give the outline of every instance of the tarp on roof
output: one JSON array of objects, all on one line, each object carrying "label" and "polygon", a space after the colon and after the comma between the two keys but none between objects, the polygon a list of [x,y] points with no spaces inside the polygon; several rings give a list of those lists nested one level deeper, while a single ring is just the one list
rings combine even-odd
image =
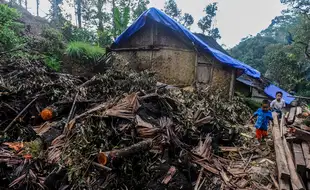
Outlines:
[{"label": "tarp on roof", "polygon": [[264,89],[264,92],[269,96],[273,98],[276,98],[276,93],[280,91],[281,92],[283,93],[283,99],[285,100],[286,104],[291,104],[291,102],[295,100],[295,98],[289,97],[287,96],[291,96],[290,94],[278,87],[272,84],[268,86]]},{"label": "tarp on roof", "polygon": [[254,82],[253,82],[249,80],[247,80],[243,78],[238,77],[236,80],[246,85],[253,87],[255,87],[255,86]]},{"label": "tarp on roof", "polygon": [[146,11],[128,28],[116,39],[112,46],[119,45],[124,41],[128,40],[131,36],[141,29],[146,23],[147,18],[164,25],[180,35],[185,36],[189,40],[197,47],[201,50],[205,52],[209,53],[215,57],[219,61],[229,66],[239,69],[243,70],[246,74],[255,78],[260,78],[260,72],[253,68],[227,55],[217,50],[212,48],[207,44],[205,43],[183,26],[177,22],[161,11],[155,8],[151,8]]},{"label": "tarp on roof", "polygon": [[203,34],[199,33],[192,33],[196,36],[210,47],[219,51],[229,56],[229,54],[222,46],[218,44],[216,40],[210,36],[207,36]]}]

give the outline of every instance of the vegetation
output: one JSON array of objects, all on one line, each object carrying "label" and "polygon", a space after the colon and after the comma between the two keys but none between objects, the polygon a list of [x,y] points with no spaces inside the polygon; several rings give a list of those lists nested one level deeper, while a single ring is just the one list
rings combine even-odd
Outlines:
[{"label": "vegetation", "polygon": [[216,15],[217,9],[218,11],[217,3],[213,3],[206,6],[206,8],[204,10],[205,14],[207,15],[203,17],[203,18],[199,20],[198,25],[198,26],[202,31],[203,33],[208,35],[209,36],[213,37],[215,39],[220,39],[221,37],[219,33],[219,29],[215,27],[213,27],[213,22]]},{"label": "vegetation", "polygon": [[83,42],[70,42],[67,47],[66,49],[66,53],[69,57],[86,62],[94,62],[104,55],[105,54],[105,50],[102,48],[97,46],[93,46],[90,44]]},{"label": "vegetation", "polygon": [[23,40],[20,36],[19,34],[22,28],[22,24],[21,24],[15,21],[19,18],[20,18],[20,14],[15,9],[11,8],[10,9],[7,5],[1,4],[0,5],[0,50],[3,51],[7,51],[21,44]]},{"label": "vegetation", "polygon": [[55,71],[60,71],[61,66],[60,61],[56,58],[51,56],[47,56],[44,60],[44,61],[46,65],[47,66]]},{"label": "vegetation", "polygon": [[287,5],[288,9],[284,11],[281,15],[274,18],[268,28],[265,29],[255,36],[251,36],[244,39],[236,46],[230,50],[231,55],[240,60],[256,68],[275,83],[279,85],[287,91],[295,91],[299,95],[310,95],[310,87],[309,83],[310,71],[310,51],[309,47],[310,41],[310,1],[298,0],[281,0],[281,2]]}]

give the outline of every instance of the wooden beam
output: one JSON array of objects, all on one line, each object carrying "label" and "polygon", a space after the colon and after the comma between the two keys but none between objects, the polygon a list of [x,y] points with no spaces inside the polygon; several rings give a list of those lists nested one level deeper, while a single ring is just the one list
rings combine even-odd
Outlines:
[{"label": "wooden beam", "polygon": [[302,176],[306,175],[305,174],[306,169],[306,165],[302,149],[301,145],[296,143],[294,143],[292,144],[295,164],[296,169],[297,167],[297,172]]},{"label": "wooden beam", "polygon": [[294,123],[296,112],[296,107],[292,107],[290,110],[289,115],[287,121],[288,124],[290,125]]},{"label": "wooden beam", "polygon": [[288,167],[286,160],[286,158],[282,142],[279,128],[278,119],[278,114],[274,113],[273,113],[274,124],[272,133],[273,137],[274,144],[274,148],[276,155],[276,159],[278,171],[279,179],[282,179],[287,181],[290,179],[290,175]]},{"label": "wooden beam", "polygon": [[289,170],[290,171],[291,183],[293,190],[305,190],[305,186],[304,188],[303,184],[296,171],[296,168],[293,161],[293,157],[288,145],[288,144],[285,138],[283,138],[283,145],[286,156],[286,158]]},{"label": "wooden beam", "polygon": [[299,139],[309,142],[310,142],[310,132],[296,128],[294,128],[294,136]]},{"label": "wooden beam", "polygon": [[302,108],[301,107],[297,107],[296,114],[298,116],[302,114]]},{"label": "wooden beam", "polygon": [[302,145],[303,155],[305,160],[306,166],[307,169],[310,170],[310,155],[309,144],[306,142],[302,142],[301,147]]},{"label": "wooden beam", "polygon": [[284,120],[285,117],[283,113],[282,116],[280,123],[280,131],[281,139],[283,137],[284,133],[284,126],[285,118]]},{"label": "wooden beam", "polygon": [[279,179],[279,189],[282,190],[290,190],[290,185],[288,181],[281,179]]}]

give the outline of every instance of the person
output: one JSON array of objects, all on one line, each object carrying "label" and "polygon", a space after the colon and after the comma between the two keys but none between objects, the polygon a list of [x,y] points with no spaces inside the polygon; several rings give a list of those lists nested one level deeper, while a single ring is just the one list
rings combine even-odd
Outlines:
[{"label": "person", "polygon": [[286,105],[284,100],[283,99],[283,93],[279,91],[279,92],[276,93],[276,99],[271,102],[271,107],[272,111],[274,111],[278,113],[278,117],[280,118],[282,117],[282,113],[283,107],[284,109]]},{"label": "person", "polygon": [[254,123],[254,118],[257,118],[255,125],[256,131],[257,144],[260,144],[258,143],[263,142],[268,135],[267,131],[268,129],[269,122],[271,121],[271,122],[273,126],[273,120],[272,113],[270,110],[269,100],[263,100],[261,106],[253,115],[250,119],[251,122]]}]

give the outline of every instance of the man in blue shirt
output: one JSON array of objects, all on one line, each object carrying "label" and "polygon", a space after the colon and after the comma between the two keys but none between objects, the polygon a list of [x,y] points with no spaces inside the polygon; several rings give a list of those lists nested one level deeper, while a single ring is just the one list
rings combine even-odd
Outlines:
[{"label": "man in blue shirt", "polygon": [[272,113],[270,110],[270,106],[268,100],[263,100],[262,103],[261,108],[258,109],[250,119],[253,123],[254,122],[254,118],[257,118],[255,125],[256,131],[256,137],[259,142],[263,141],[268,135],[268,133],[267,133],[269,121],[271,121],[273,126],[273,120]]}]

